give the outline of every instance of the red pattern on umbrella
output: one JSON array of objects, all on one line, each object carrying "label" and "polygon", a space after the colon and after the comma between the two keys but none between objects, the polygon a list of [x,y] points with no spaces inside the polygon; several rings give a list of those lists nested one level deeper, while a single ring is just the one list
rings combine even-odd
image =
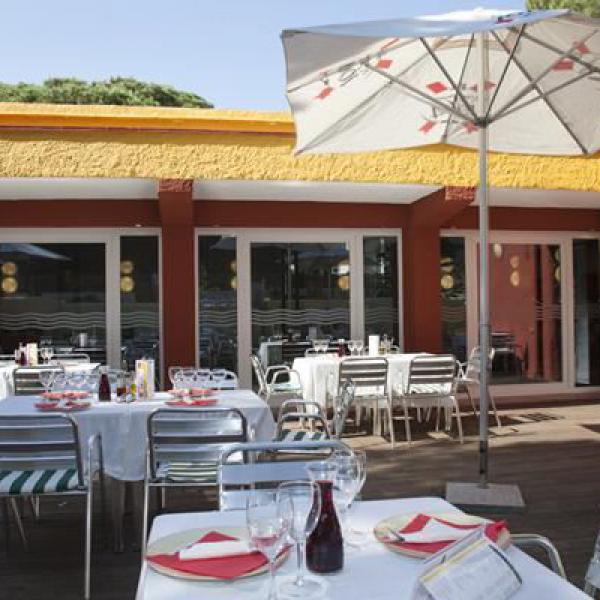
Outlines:
[{"label": "red pattern on umbrella", "polygon": [[568,71],[573,70],[574,66],[574,61],[570,59],[565,58],[558,61],[553,65],[552,70],[557,71]]},{"label": "red pattern on umbrella", "polygon": [[322,100],[326,98],[332,93],[333,89],[331,86],[325,86],[317,96],[315,96],[315,99],[319,99]]},{"label": "red pattern on umbrella", "polygon": [[466,122],[465,121],[464,125],[465,131],[469,134],[479,130],[478,126],[475,123],[471,122]]},{"label": "red pattern on umbrella", "polygon": [[577,42],[574,44],[574,48],[582,55],[587,54],[591,52],[588,46],[583,42]]},{"label": "red pattern on umbrella", "polygon": [[[496,87],[496,83],[492,82],[493,81],[486,80],[484,87],[485,91],[488,91]],[[472,91],[476,92],[478,89],[478,84],[474,84],[468,88]]]},{"label": "red pattern on umbrella", "polygon": [[436,124],[436,122],[435,121],[427,120],[419,129],[419,131],[425,134],[426,134],[433,129]]},{"label": "red pattern on umbrella", "polygon": [[380,59],[377,64],[377,68],[383,69],[387,69],[388,68],[392,65],[393,61],[394,60],[388,59]]},{"label": "red pattern on umbrella", "polygon": [[441,93],[447,90],[448,88],[444,83],[439,81],[434,81],[436,82],[428,83],[426,87],[434,93],[437,94]]}]

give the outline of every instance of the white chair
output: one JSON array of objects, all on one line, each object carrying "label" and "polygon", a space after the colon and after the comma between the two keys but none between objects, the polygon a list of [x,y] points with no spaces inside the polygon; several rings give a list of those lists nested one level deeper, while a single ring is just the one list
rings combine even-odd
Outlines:
[{"label": "white chair", "polygon": [[76,422],[67,415],[42,415],[38,416],[0,416],[0,496],[4,501],[6,519],[9,505],[16,519],[23,542],[27,544],[24,529],[16,509],[15,499],[45,496],[85,496],[86,502],[84,580],[84,599],[90,599],[91,546],[92,536],[93,487],[94,475],[99,474],[103,511],[104,507],[104,481],[101,440],[99,435],[93,436],[87,442],[88,468],[86,473],[83,466],[79,433]]},{"label": "white chair", "polygon": [[225,369],[212,369],[210,373],[211,387],[223,390],[233,390],[238,388],[239,384],[237,375],[232,371]]},{"label": "white chair", "polygon": [[[471,393],[471,387],[478,389],[480,381],[481,363],[480,350],[480,346],[474,346],[467,361],[462,363],[458,362],[459,368],[456,389],[457,393],[466,393],[472,407],[473,414],[477,415],[474,399]],[[492,408],[493,413],[498,427],[502,427],[493,395],[488,391],[488,395]],[[496,352],[494,348],[490,348],[489,355],[489,371],[491,371],[491,366]]]},{"label": "white chair", "polygon": [[36,367],[22,367],[16,368],[13,372],[13,385],[14,395],[20,396],[25,395],[38,395],[45,391],[40,379],[40,373],[43,371],[50,371],[56,376],[64,373],[63,367],[55,365],[41,365]]},{"label": "white chair", "polygon": [[339,375],[336,398],[334,400],[334,407],[345,385],[350,382],[354,385],[354,401],[357,413],[357,423],[360,423],[360,416],[363,408],[372,411],[373,415],[374,432],[380,431],[383,436],[384,432],[381,419],[381,411],[386,413],[391,446],[395,448],[395,441],[393,427],[391,391],[388,387],[388,362],[385,358],[375,357],[352,357],[341,360],[339,367]]},{"label": "white chair", "polygon": [[460,443],[463,443],[463,432],[459,406],[455,394],[455,385],[457,362],[453,355],[426,355],[413,358],[410,364],[408,377],[406,381],[401,383],[396,390],[403,407],[407,443],[411,443],[411,434],[409,409],[413,408],[417,410],[419,415],[421,410],[436,410],[436,431],[439,427],[440,410],[443,410],[446,418],[446,428],[450,430],[452,415],[456,419]]},{"label": "white chair", "polygon": [[291,399],[283,402],[279,410],[275,439],[275,441],[283,441],[287,442],[296,441],[317,441],[332,438],[326,416],[323,412],[322,407],[316,402],[297,399]]},{"label": "white chair", "polygon": [[[232,510],[245,508],[248,491],[257,488],[273,491],[283,481],[308,480],[307,464],[329,458],[334,452],[352,454],[352,450],[347,446],[338,440],[323,440],[325,441],[283,442],[232,444],[222,452],[218,474],[220,511]],[[233,461],[240,455],[247,455],[249,460],[243,463]],[[298,450],[303,450],[303,459],[298,459]]]},{"label": "white chair", "polygon": [[52,355],[52,360],[56,362],[61,365],[67,365],[67,366],[80,364],[81,363],[90,363],[90,355],[83,353],[60,353]]},{"label": "white chair", "polygon": [[530,549],[534,549],[545,553],[548,559],[551,570],[562,578],[567,579],[566,572],[562,560],[558,551],[549,539],[543,536],[536,534],[517,534],[511,533],[510,539],[512,544],[522,550],[526,551]]},{"label": "white chair", "polygon": [[593,552],[585,575],[583,591],[594,599],[600,587],[600,532],[596,538]]},{"label": "white chair", "polygon": [[259,386],[258,393],[272,409],[279,407],[283,401],[292,398],[302,398],[303,394],[303,389],[299,373],[286,365],[275,365],[269,366],[265,371],[258,356],[252,355],[250,356],[255,375]]},{"label": "white chair", "polygon": [[148,416],[147,425],[147,467],[144,485],[142,538],[142,555],[146,550],[149,514],[149,499],[150,489],[160,489],[160,504],[163,509],[166,490],[170,487],[194,487],[217,488],[217,469],[221,452],[226,445],[238,442],[246,442],[248,438],[248,430],[246,418],[238,409],[226,407],[157,409]]},{"label": "white chair", "polygon": [[347,421],[349,410],[355,399],[355,385],[351,380],[345,382],[340,393],[334,400],[333,417],[333,428],[334,434],[337,439],[341,439]]}]

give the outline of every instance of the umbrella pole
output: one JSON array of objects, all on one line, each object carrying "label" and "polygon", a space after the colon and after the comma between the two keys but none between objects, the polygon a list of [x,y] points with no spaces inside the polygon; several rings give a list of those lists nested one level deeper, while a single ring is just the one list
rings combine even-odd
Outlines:
[{"label": "umbrella pole", "polygon": [[[489,225],[488,200],[488,132],[487,122],[479,126],[479,187],[478,191],[479,211],[479,263],[480,269],[479,286],[479,337],[480,359],[480,387],[479,391],[480,405],[479,440],[479,487],[488,488],[488,415],[489,409],[488,382],[489,342],[490,344],[489,325],[489,263],[488,240]],[[479,105],[479,112],[482,116],[486,114],[488,101],[486,86],[489,68],[489,49],[487,33],[480,33],[479,40],[480,75],[478,87]]]}]

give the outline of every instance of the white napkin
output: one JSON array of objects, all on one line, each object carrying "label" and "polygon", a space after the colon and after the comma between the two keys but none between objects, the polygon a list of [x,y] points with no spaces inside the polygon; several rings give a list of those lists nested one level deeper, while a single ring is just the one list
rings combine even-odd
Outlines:
[{"label": "white napkin", "polygon": [[187,547],[179,551],[179,556],[180,560],[185,560],[204,559],[237,555],[248,554],[253,552],[248,542],[243,540],[227,540],[219,542],[200,542]]},{"label": "white napkin", "polygon": [[461,539],[474,531],[475,527],[469,529],[452,527],[432,518],[427,523],[420,531],[409,533],[398,532],[404,539],[405,542],[414,543],[433,543],[443,541],[456,540]]}]

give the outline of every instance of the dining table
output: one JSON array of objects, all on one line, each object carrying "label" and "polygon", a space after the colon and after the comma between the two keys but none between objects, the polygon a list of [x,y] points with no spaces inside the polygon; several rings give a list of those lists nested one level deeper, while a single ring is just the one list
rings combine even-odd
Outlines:
[{"label": "dining table", "polygon": [[[319,403],[323,408],[327,407],[328,399],[335,396],[338,390],[340,365],[343,360],[355,357],[342,357],[332,354],[323,354],[297,358],[293,362],[293,369],[298,372],[302,386],[304,399]],[[391,353],[377,356],[388,360],[388,389],[394,392],[401,385],[408,380],[410,365],[413,358],[426,355],[426,353]],[[369,358],[367,355],[360,358]]]},{"label": "dining table", "polygon": [[[376,539],[373,533],[374,526],[385,518],[400,515],[431,514],[462,514],[460,510],[441,498],[421,497],[356,502],[352,512],[352,528],[363,532],[363,538],[358,547],[346,545],[344,567],[339,573],[319,577],[325,590],[318,598],[331,600],[411,600],[418,579],[423,570],[423,559],[406,556],[392,551]],[[136,600],[179,600],[183,598],[201,598],[205,600],[254,600],[267,597],[268,578],[266,574],[226,581],[206,580],[192,581],[160,573],[144,560],[139,577]],[[505,551],[507,557],[522,579],[522,585],[512,598],[516,600],[538,600],[542,599],[583,600],[590,597],[515,546],[509,546]],[[246,519],[245,510],[219,511],[159,515],[154,519],[149,537],[149,546],[166,536],[194,529],[210,531],[233,527],[245,527]],[[277,579],[295,574],[296,559],[289,555],[277,571]]]}]

